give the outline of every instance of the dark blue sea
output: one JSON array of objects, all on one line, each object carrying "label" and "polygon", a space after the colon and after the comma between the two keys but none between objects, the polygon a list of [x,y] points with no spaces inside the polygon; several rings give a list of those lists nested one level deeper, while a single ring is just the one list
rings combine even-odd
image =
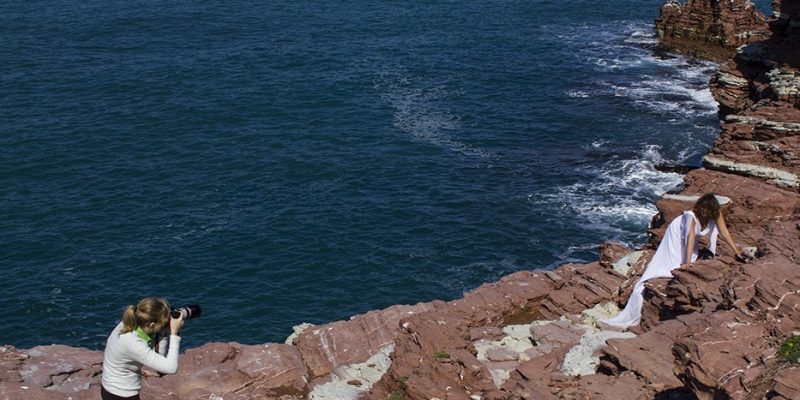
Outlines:
[{"label": "dark blue sea", "polygon": [[13,1],[0,3],[0,262],[3,274],[0,302],[0,342],[22,347],[56,343],[100,349],[125,305],[149,295],[165,296],[174,304],[201,303],[204,316],[185,325],[185,343],[192,347],[210,341],[281,342],[299,322],[325,323],[394,304],[458,298],[466,291],[516,271],[597,259],[598,243],[610,239],[641,246],[658,196],[681,183],[681,175],[655,171],[655,164],[698,164],[717,132],[716,106],[706,85],[715,65],[658,52],[652,24],[662,1],[338,1],[77,1]]}]

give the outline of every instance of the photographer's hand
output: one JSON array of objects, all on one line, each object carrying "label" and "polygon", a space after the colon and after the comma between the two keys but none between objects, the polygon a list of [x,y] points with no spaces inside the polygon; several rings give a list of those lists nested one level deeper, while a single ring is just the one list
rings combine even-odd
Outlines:
[{"label": "photographer's hand", "polygon": [[182,312],[180,318],[170,318],[170,329],[171,335],[179,336],[179,332],[182,327],[184,323],[184,317]]}]

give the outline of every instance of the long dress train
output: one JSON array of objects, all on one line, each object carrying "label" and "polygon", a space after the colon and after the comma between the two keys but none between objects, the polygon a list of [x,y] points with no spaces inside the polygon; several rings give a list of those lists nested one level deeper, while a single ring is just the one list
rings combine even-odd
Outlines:
[{"label": "long dress train", "polygon": [[652,278],[665,277],[672,277],[671,271],[686,262],[685,255],[691,221],[695,220],[695,243],[691,257],[691,263],[698,258],[699,237],[710,234],[709,243],[709,248],[712,253],[716,253],[716,243],[719,231],[714,220],[710,221],[706,227],[701,230],[699,221],[692,211],[688,210],[673,220],[668,227],[662,240],[655,254],[641,277],[636,283],[626,306],[620,314],[612,318],[600,321],[606,324],[618,327],[626,327],[639,324],[643,302],[644,282]]}]

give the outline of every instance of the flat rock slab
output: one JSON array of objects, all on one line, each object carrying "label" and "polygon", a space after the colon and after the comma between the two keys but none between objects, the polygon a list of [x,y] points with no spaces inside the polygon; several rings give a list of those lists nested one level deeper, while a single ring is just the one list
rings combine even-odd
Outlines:
[{"label": "flat rock slab", "polygon": [[721,392],[732,398],[738,398],[747,394],[747,389],[743,386],[749,370],[760,367],[761,361],[775,353],[768,340],[769,335],[763,323],[757,322],[749,322],[747,316],[736,311],[725,311],[705,315],[705,321],[699,321],[693,328],[695,333],[676,340],[673,351],[676,356],[676,364],[683,382],[692,389],[701,400],[716,398]]},{"label": "flat rock slab", "polygon": [[616,374],[621,374],[625,371],[632,371],[649,385],[658,390],[664,390],[683,387],[683,383],[674,375],[673,370],[675,363],[672,348],[675,340],[688,332],[688,328],[682,321],[675,320],[664,323],[652,330],[632,339],[612,339],[607,342],[608,346],[601,350],[600,363],[603,368]]},{"label": "flat rock slab", "polygon": [[772,400],[781,400],[800,399],[800,367],[792,367],[781,371],[773,378],[774,383],[771,389],[772,397],[769,398]]},{"label": "flat rock slab", "polygon": [[76,399],[93,399],[99,396],[99,374],[102,368],[102,352],[60,345],[50,346],[39,346],[26,350],[19,350],[9,346],[0,347],[0,399],[6,400],[29,399],[63,399],[69,397]]},{"label": "flat rock slab", "polygon": [[231,399],[276,396],[280,394],[294,395],[302,398],[308,390],[306,371],[298,350],[293,346],[282,344],[252,345],[243,345],[236,343],[211,343],[200,347],[190,349],[180,356],[179,370],[177,374],[148,378],[143,381],[142,395],[151,398],[168,398],[173,395],[182,398],[208,398],[217,396],[226,400]]}]

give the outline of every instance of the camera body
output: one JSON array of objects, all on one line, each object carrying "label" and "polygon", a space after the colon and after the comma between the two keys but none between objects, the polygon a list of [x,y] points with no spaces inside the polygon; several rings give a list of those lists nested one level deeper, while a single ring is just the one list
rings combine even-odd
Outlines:
[{"label": "camera body", "polygon": [[185,305],[181,307],[173,309],[171,313],[172,318],[179,318],[182,314],[185,320],[197,318],[201,317],[202,311],[200,305],[196,304],[189,305]]}]

